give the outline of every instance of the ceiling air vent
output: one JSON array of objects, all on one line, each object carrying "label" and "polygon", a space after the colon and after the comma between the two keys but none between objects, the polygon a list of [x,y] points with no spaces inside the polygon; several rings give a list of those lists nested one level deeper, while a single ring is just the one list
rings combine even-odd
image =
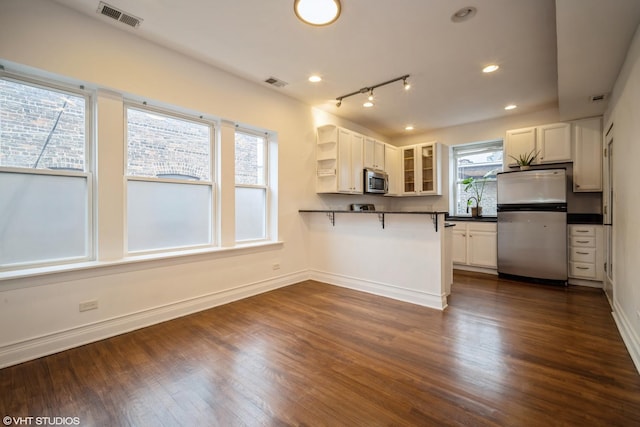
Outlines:
[{"label": "ceiling air vent", "polygon": [[269,84],[270,84],[279,88],[286,86],[288,83],[285,82],[274,77],[270,77],[264,81]]},{"label": "ceiling air vent", "polygon": [[605,94],[600,94],[596,95],[593,95],[589,97],[589,101],[592,102],[597,102],[604,101],[607,97],[607,95]]},{"label": "ceiling air vent", "polygon": [[135,28],[139,27],[139,26],[143,20],[130,14],[124,12],[114,7],[103,2],[100,2],[97,11],[100,14],[108,17],[118,21]]}]

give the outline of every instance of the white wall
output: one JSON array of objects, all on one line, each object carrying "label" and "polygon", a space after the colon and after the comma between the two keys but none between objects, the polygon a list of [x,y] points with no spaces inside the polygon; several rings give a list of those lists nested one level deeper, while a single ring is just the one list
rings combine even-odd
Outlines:
[{"label": "white wall", "polygon": [[613,254],[614,292],[614,315],[619,327],[636,365],[640,371],[640,281],[637,270],[640,257],[640,194],[636,180],[640,153],[640,26],[636,31],[623,67],[614,87],[605,119],[605,131],[613,123],[613,138],[614,198],[612,210],[613,214],[614,242]]},{"label": "white wall", "polygon": [[335,214],[335,225],[322,213],[305,213],[304,218],[310,238],[310,266],[313,278],[330,283],[438,309],[444,309],[447,303],[443,281],[447,266],[444,260],[444,218],[440,214],[438,218],[438,230],[436,233],[432,217],[427,214],[388,214],[384,215],[385,227],[384,229],[377,214]]},{"label": "white wall", "polygon": [[[260,84],[251,83],[63,7],[54,2],[41,0],[3,0],[0,4],[0,62],[9,68],[18,63],[31,71],[56,76],[100,88],[98,99],[99,115],[115,126],[98,128],[100,143],[98,165],[100,173],[99,189],[113,188],[113,182],[122,182],[122,96],[129,94],[154,103],[170,105],[277,132],[279,146],[278,237],[284,243],[259,249],[248,249],[183,257],[1,281],[0,288],[0,367],[113,334],[308,278],[308,262],[305,227],[297,210],[318,202],[314,192],[313,169],[315,151],[314,116],[311,108]],[[102,191],[98,200],[100,216],[98,234],[101,244],[100,260],[114,260],[122,256],[123,193]],[[78,313],[78,303],[92,299],[99,299],[99,310]],[[271,269],[274,263],[280,264],[280,271]]]}]

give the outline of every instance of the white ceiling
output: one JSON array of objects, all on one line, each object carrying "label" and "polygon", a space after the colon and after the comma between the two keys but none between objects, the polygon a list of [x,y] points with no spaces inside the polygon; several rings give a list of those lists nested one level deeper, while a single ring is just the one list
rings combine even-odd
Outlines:
[{"label": "white ceiling", "polygon": [[[111,6],[144,20],[137,30],[97,14],[99,0],[55,0],[63,4],[116,27],[169,47],[265,86],[264,80],[272,76],[289,83],[283,88],[269,88],[350,120],[389,137],[402,135],[406,124],[413,124],[418,132],[512,114],[524,113],[559,105],[562,117],[567,119],[602,114],[606,105],[589,103],[588,96],[611,91],[632,36],[640,20],[640,0],[342,0],[342,13],[338,21],[327,27],[311,27],[300,22],[293,13],[293,0],[107,0]],[[334,98],[409,73],[412,89],[405,93],[401,81],[376,89],[376,106],[369,109],[362,108],[363,94],[347,98],[338,109]],[[452,23],[450,16],[464,6],[475,6],[478,11],[474,18],[465,23]],[[481,67],[496,62],[501,68],[493,74],[482,74]],[[306,80],[311,73],[321,74],[323,81],[314,85]],[[508,113],[502,108],[510,102],[520,107]]]}]

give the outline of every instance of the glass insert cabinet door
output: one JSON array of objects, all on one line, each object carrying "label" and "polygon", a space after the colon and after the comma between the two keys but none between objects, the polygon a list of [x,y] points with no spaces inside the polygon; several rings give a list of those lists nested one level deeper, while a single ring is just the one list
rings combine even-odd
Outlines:
[{"label": "glass insert cabinet door", "polygon": [[436,142],[430,142],[417,145],[409,146],[402,148],[402,174],[403,190],[402,194],[407,196],[414,195],[427,196],[441,194],[441,186],[439,181],[440,145]]},{"label": "glass insert cabinet door", "polygon": [[415,159],[416,147],[411,147],[409,148],[404,148],[402,152],[403,162],[403,167],[402,171],[403,175],[403,193],[413,193],[416,191],[415,184]]},{"label": "glass insert cabinet door", "polygon": [[421,180],[422,186],[421,191],[426,192],[432,192],[435,190],[434,183],[434,148],[431,144],[430,146],[425,146],[421,148]]}]

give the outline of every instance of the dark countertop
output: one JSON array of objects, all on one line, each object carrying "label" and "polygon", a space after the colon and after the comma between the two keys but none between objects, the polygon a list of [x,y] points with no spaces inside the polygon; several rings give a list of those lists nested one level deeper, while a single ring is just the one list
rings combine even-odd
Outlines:
[{"label": "dark countertop", "polygon": [[347,213],[364,214],[368,213],[375,214],[428,214],[435,215],[442,214],[444,215],[448,212],[440,211],[401,211],[379,210],[365,210],[359,211],[353,210],[331,209],[300,209],[299,212],[302,213],[308,212],[331,213]]},{"label": "dark countertop", "polygon": [[[578,213],[567,213],[567,224],[603,224],[603,214]],[[447,215],[445,218],[446,221],[456,221],[479,222],[497,222],[497,217],[491,216],[476,217],[466,216],[451,216]]]},{"label": "dark countertop", "polygon": [[567,213],[567,224],[603,224],[603,214],[576,213]]},{"label": "dark countertop", "polygon": [[445,221],[458,221],[481,222],[497,222],[497,217],[493,216],[483,216],[479,217],[463,216],[448,216],[448,214],[445,218]]}]

